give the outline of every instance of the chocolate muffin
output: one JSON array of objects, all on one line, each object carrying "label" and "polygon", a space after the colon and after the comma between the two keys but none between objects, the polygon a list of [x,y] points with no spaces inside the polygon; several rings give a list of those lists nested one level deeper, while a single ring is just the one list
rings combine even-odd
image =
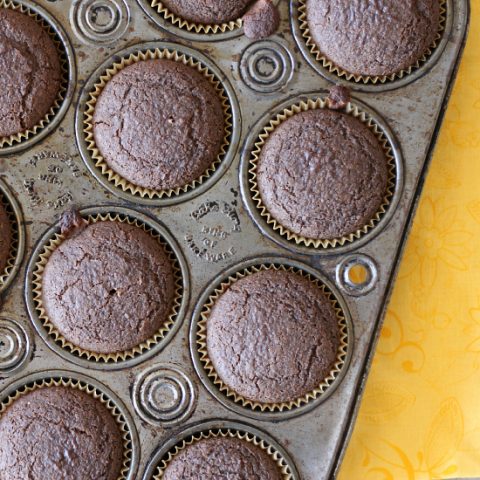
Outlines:
[{"label": "chocolate muffin", "polygon": [[245,12],[248,6],[256,0],[160,0],[164,7],[177,16],[193,23],[204,24],[208,25],[215,24],[220,24],[239,19]]},{"label": "chocolate muffin", "polygon": [[90,479],[116,480],[120,476],[123,460],[123,444],[121,431],[113,416],[101,402],[84,392],[66,387],[49,387],[35,390],[18,398],[0,417],[0,475],[3,480],[29,480],[61,479],[65,480]]},{"label": "chocolate muffin", "polygon": [[135,347],[155,334],[165,323],[173,305],[175,290],[175,279],[171,262],[159,241],[139,227],[113,221],[104,221],[91,224],[72,237],[63,241],[49,258],[42,276],[42,294],[43,306],[50,321],[68,341],[88,351],[107,354],[124,351]]},{"label": "chocolate muffin", "polygon": [[213,437],[200,440],[188,446],[183,450],[169,463],[162,476],[162,480],[227,480],[231,479],[240,480],[282,480],[281,472],[273,459],[262,449],[244,440],[228,437]]},{"label": "chocolate muffin", "polygon": [[259,157],[257,181],[263,203],[273,218],[290,231],[306,238],[324,240],[347,236],[368,224],[379,210],[385,198],[388,184],[388,164],[384,150],[373,132],[359,120],[345,113],[323,109],[316,109],[297,114],[280,124],[267,139]]},{"label": "chocolate muffin", "polygon": [[62,74],[58,50],[49,34],[31,17],[16,10],[0,7],[0,69],[1,73],[0,78],[0,137],[7,137],[30,129],[39,123],[50,110],[59,92]]},{"label": "chocolate muffin", "polygon": [[0,276],[3,274],[7,265],[8,258],[9,258],[11,253],[12,237],[12,227],[5,208],[1,202],[0,205]]},{"label": "chocolate muffin", "polygon": [[377,2],[342,0],[306,0],[307,21],[311,37],[321,53],[337,66],[351,74],[367,76],[388,76],[414,65],[426,52],[434,42],[440,26],[440,0],[382,0]]},{"label": "chocolate muffin", "polygon": [[219,377],[229,389],[249,400],[262,403],[278,403],[294,401],[317,388],[328,375],[335,361],[339,346],[339,331],[336,313],[330,301],[320,288],[308,279],[296,273],[270,269],[249,275],[234,283],[216,302],[207,321],[207,351],[212,364]]},{"label": "chocolate muffin", "polygon": [[166,190],[184,186],[201,176],[217,158],[221,150],[225,133],[225,122],[221,99],[208,79],[192,67],[171,60],[159,59],[136,62],[120,71],[107,84],[98,98],[93,119],[93,131],[96,144],[109,167],[134,185],[155,190]]}]

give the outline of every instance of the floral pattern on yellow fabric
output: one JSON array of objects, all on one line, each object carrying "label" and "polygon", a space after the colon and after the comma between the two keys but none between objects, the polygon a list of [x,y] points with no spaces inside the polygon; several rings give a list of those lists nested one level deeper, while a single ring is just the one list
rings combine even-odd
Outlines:
[{"label": "floral pattern on yellow fabric", "polygon": [[480,410],[478,406],[480,395],[480,247],[480,108],[480,0],[472,0],[472,22],[466,50],[410,237],[381,335],[352,439],[339,475],[339,480],[417,480],[480,477]]}]

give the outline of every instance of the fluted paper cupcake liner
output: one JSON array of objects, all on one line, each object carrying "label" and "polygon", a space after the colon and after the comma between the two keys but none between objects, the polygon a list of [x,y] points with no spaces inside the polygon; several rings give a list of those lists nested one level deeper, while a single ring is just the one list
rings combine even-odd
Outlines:
[{"label": "fluted paper cupcake liner", "polygon": [[40,122],[31,128],[15,134],[5,137],[0,137],[0,150],[5,147],[9,147],[20,143],[31,138],[48,125],[59,111],[64,100],[68,85],[68,63],[62,42],[58,38],[56,33],[49,23],[41,16],[27,7],[14,1],[8,0],[0,0],[0,8],[6,8],[19,11],[29,16],[42,26],[52,39],[59,53],[60,65],[62,73],[59,92],[53,104],[50,109]]},{"label": "fluted paper cupcake liner", "polygon": [[120,214],[106,214],[89,215],[86,219],[89,224],[107,221],[113,221],[133,225],[144,230],[157,240],[166,253],[171,262],[175,278],[175,291],[173,304],[171,311],[162,327],[151,337],[133,348],[120,352],[116,352],[107,354],[89,351],[78,346],[69,341],[62,335],[49,318],[43,306],[42,293],[43,272],[48,261],[52,254],[62,243],[66,238],[58,232],[46,243],[33,271],[32,289],[34,305],[40,321],[50,337],[63,349],[81,358],[106,363],[115,363],[138,357],[161,342],[174,325],[177,319],[183,295],[182,279],[180,267],[176,256],[169,246],[156,231],[139,220]]},{"label": "fluted paper cupcake liner", "polygon": [[17,400],[21,397],[35,390],[54,387],[62,387],[75,389],[86,393],[102,403],[109,411],[114,418],[122,434],[123,446],[124,450],[122,468],[118,480],[126,480],[132,464],[132,437],[125,419],[115,403],[106,394],[96,387],[85,382],[73,378],[61,376],[61,377],[42,378],[26,384],[15,391],[0,403],[0,417]]},{"label": "fluted paper cupcake liner", "polygon": [[164,477],[164,473],[173,459],[181,453],[187,447],[199,441],[211,438],[236,438],[254,445],[268,454],[274,461],[277,465],[282,476],[282,480],[293,480],[293,475],[287,461],[275,448],[264,440],[250,433],[228,428],[221,429],[201,431],[190,436],[180,442],[176,445],[166,454],[166,458],[162,459],[155,472],[151,480],[160,480]]},{"label": "fluted paper cupcake liner", "polygon": [[[96,168],[116,187],[142,198],[155,199],[174,196],[194,189],[199,186],[211,176],[224,158],[227,152],[232,132],[232,115],[230,102],[221,82],[208,68],[191,56],[168,49],[150,49],[145,51],[140,51],[127,57],[122,58],[120,62],[116,62],[102,74],[89,95],[83,120],[85,139],[88,151],[95,163]],[[109,167],[96,145],[93,132],[93,117],[97,101],[106,84],[119,72],[124,68],[140,61],[151,60],[155,59],[167,59],[182,63],[196,70],[206,77],[213,86],[218,94],[223,107],[225,123],[225,132],[224,139],[220,152],[217,157],[205,172],[198,178],[182,186],[173,189],[157,190],[141,187],[128,181]]]},{"label": "fluted paper cupcake liner", "polygon": [[0,189],[0,204],[4,206],[7,216],[11,226],[12,240],[10,247],[10,253],[4,270],[0,272],[0,291],[2,290],[7,280],[14,270],[19,252],[19,223],[20,219],[17,218],[12,207]]},{"label": "fluted paper cupcake liner", "polygon": [[216,24],[206,24],[191,22],[173,13],[159,0],[151,0],[151,7],[155,9],[160,16],[173,25],[189,32],[193,32],[199,34],[212,34],[230,32],[242,28],[243,22],[241,18],[236,19],[228,22]]},{"label": "fluted paper cupcake liner", "polygon": [[[231,276],[220,284],[211,295],[202,310],[200,319],[197,326],[196,339],[196,345],[202,366],[209,378],[220,392],[236,403],[244,407],[263,412],[277,412],[288,411],[302,406],[322,396],[329,389],[341,372],[346,362],[349,346],[349,338],[347,321],[341,308],[333,293],[318,279],[298,268],[271,264],[261,264],[257,266],[249,267]],[[293,401],[278,403],[262,403],[248,399],[234,391],[220,379],[208,355],[207,342],[207,328],[208,319],[217,300],[225,293],[228,288],[239,280],[255,273],[272,269],[298,274],[310,281],[324,293],[333,306],[338,320],[339,338],[339,346],[335,361],[329,373],[321,383],[313,390]]]},{"label": "fluted paper cupcake liner", "polygon": [[298,0],[298,20],[301,33],[306,45],[311,53],[320,64],[329,72],[347,80],[357,83],[368,84],[383,84],[403,78],[418,69],[426,63],[437,47],[443,35],[446,26],[447,8],[447,0],[440,0],[440,16],[439,29],[434,41],[417,61],[412,65],[405,69],[400,70],[390,75],[378,76],[360,75],[351,73],[343,69],[324,55],[322,53],[310,34],[310,31],[307,18],[307,0]]},{"label": "fluted paper cupcake liner", "polygon": [[252,152],[249,164],[249,186],[251,195],[257,209],[268,225],[276,232],[290,241],[294,241],[296,244],[317,249],[324,248],[332,248],[350,243],[358,239],[371,230],[379,223],[389,207],[395,191],[396,177],[396,166],[392,148],[387,138],[379,125],[367,113],[362,111],[354,103],[349,102],[343,111],[359,120],[369,128],[377,138],[384,151],[387,160],[388,170],[388,184],[384,199],[379,209],[372,219],[360,229],[348,235],[332,239],[322,239],[310,238],[296,234],[280,223],[273,217],[263,202],[257,181],[257,171],[262,149],[271,133],[282,123],[297,114],[303,112],[316,109],[328,109],[328,101],[326,97],[302,101],[284,110],[266,125],[260,134]]}]

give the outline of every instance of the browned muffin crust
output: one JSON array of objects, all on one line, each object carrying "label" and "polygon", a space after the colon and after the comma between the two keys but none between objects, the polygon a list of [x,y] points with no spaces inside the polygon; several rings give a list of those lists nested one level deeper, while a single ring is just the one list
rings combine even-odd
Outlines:
[{"label": "browned muffin crust", "polygon": [[329,93],[327,99],[327,104],[329,109],[336,110],[340,110],[345,108],[351,100],[350,90],[344,86],[338,85],[334,85],[329,89]]},{"label": "browned muffin crust", "polygon": [[423,56],[428,48],[432,45],[439,30],[440,18],[440,0],[383,0],[372,2],[364,0],[353,2],[349,0],[306,0],[308,26],[312,37],[320,52],[335,64],[349,73],[367,76],[385,76],[393,74],[412,66]]},{"label": "browned muffin crust", "polygon": [[4,206],[0,202],[0,276],[4,273],[9,258],[11,253],[12,237],[12,227],[8,216]]},{"label": "browned muffin crust", "polygon": [[252,274],[235,282],[216,302],[207,321],[207,347],[209,357],[219,378],[233,391],[250,400],[265,403],[278,403],[294,401],[318,387],[331,370],[339,348],[339,337],[338,320],[332,304],[319,287],[299,274],[291,272],[268,270]]},{"label": "browned muffin crust", "polygon": [[161,0],[162,4],[171,12],[177,16],[193,23],[204,24],[208,25],[226,23],[240,18],[247,8],[255,0]]},{"label": "browned muffin crust", "polygon": [[60,231],[62,235],[66,238],[70,238],[77,235],[83,231],[88,225],[87,220],[81,216],[80,212],[74,207],[65,211],[62,215],[60,219]]},{"label": "browned muffin crust", "polygon": [[149,338],[162,327],[171,311],[175,292],[175,281],[172,264],[163,248],[156,239],[139,227],[113,221],[93,223],[76,236],[62,242],[47,261],[42,280],[42,293],[43,305],[50,320],[67,340],[86,350],[101,353],[113,353],[127,350],[136,346]]},{"label": "browned muffin crust", "polygon": [[32,18],[27,15],[15,10],[0,7],[0,84],[0,137],[8,137],[32,128],[46,115],[52,106],[59,92],[61,79],[61,69],[58,51],[52,39],[44,29]]},{"label": "browned muffin crust", "polygon": [[71,480],[84,479],[115,480],[119,477],[123,460],[123,444],[121,432],[113,416],[101,402],[84,392],[65,387],[49,387],[35,390],[18,398],[0,418],[0,476],[2,480],[35,480],[56,479]]},{"label": "browned muffin crust", "polygon": [[290,231],[307,238],[318,239],[333,239],[347,236],[368,224],[379,210],[385,198],[388,182],[388,165],[384,151],[377,138],[370,129],[359,120],[347,114],[325,109],[316,109],[294,115],[276,128],[266,141],[259,158],[257,182],[263,202],[273,218]]},{"label": "browned muffin crust", "polygon": [[200,440],[187,447],[176,456],[168,465],[164,472],[163,479],[169,480],[281,480],[282,476],[274,460],[262,449],[244,440],[227,437],[213,437]]},{"label": "browned muffin crust", "polygon": [[272,0],[257,0],[243,17],[243,26],[245,36],[251,39],[262,39],[274,34],[280,25],[280,14],[278,8],[273,4]]},{"label": "browned muffin crust", "polygon": [[220,153],[225,133],[225,120],[221,101],[218,94],[207,78],[193,68],[178,62],[160,59],[137,62],[122,70],[109,81],[98,98],[93,119],[93,127],[95,142],[108,165],[123,178],[138,186],[158,190],[174,189],[185,185],[200,177],[212,164]]}]

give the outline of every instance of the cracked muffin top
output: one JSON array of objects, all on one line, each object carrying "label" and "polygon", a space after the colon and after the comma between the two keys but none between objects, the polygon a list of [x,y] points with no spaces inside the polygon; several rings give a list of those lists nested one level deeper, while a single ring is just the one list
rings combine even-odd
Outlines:
[{"label": "cracked muffin top", "polygon": [[237,438],[223,437],[213,437],[200,440],[188,446],[183,450],[169,463],[162,476],[162,480],[282,480],[282,476],[276,463],[265,451],[249,442]]},{"label": "cracked muffin top", "polygon": [[50,110],[59,92],[61,80],[61,69],[58,51],[51,37],[34,19],[19,11],[0,7],[0,84],[0,137],[8,137],[32,128],[40,122]]},{"label": "cracked muffin top", "polygon": [[225,121],[221,99],[213,86],[207,78],[192,67],[175,61],[160,59],[137,62],[123,69],[108,82],[98,98],[93,119],[93,131],[96,144],[105,161],[111,169],[134,185],[155,190],[166,190],[181,187],[197,179],[209,168],[219,155],[225,134]]},{"label": "cracked muffin top", "polygon": [[2,275],[7,265],[7,262],[11,252],[12,236],[12,231],[11,224],[4,206],[0,202],[0,275]]},{"label": "cracked muffin top", "polygon": [[311,36],[321,53],[338,66],[349,73],[366,76],[388,76],[413,66],[422,57],[433,43],[440,27],[440,0],[378,0],[374,2],[367,0],[306,0],[307,21]]},{"label": "cracked muffin top", "polygon": [[25,480],[61,479],[66,480],[91,479],[116,480],[120,475],[123,459],[123,441],[120,429],[111,413],[102,403],[85,392],[66,387],[48,387],[35,390],[18,398],[0,417],[0,470],[2,480]]},{"label": "cracked muffin top", "polygon": [[207,25],[224,23],[238,19],[244,14],[247,9],[255,0],[161,0],[162,5],[177,16],[193,23],[205,24]]},{"label": "cracked muffin top", "polygon": [[327,240],[347,236],[362,228],[374,218],[384,201],[388,185],[388,163],[383,147],[372,131],[358,119],[344,113],[325,109],[317,109],[296,114],[278,126],[268,138],[260,154],[257,171],[257,182],[263,203],[273,218],[291,232],[309,239]]},{"label": "cracked muffin top", "polygon": [[225,385],[244,398],[261,403],[278,403],[294,401],[318,387],[329,373],[335,360],[339,346],[339,331],[336,313],[330,301],[320,288],[311,281],[297,273],[284,271],[267,270],[251,274],[235,282],[217,299],[207,320],[206,329],[208,355],[216,372]]},{"label": "cracked muffin top", "polygon": [[42,276],[42,296],[43,306],[50,321],[68,341],[88,351],[107,354],[124,351],[133,348],[154,335],[165,323],[172,309],[175,292],[175,278],[172,264],[161,244],[142,228],[114,221],[103,221],[88,225],[76,235],[63,241],[49,258]]}]

